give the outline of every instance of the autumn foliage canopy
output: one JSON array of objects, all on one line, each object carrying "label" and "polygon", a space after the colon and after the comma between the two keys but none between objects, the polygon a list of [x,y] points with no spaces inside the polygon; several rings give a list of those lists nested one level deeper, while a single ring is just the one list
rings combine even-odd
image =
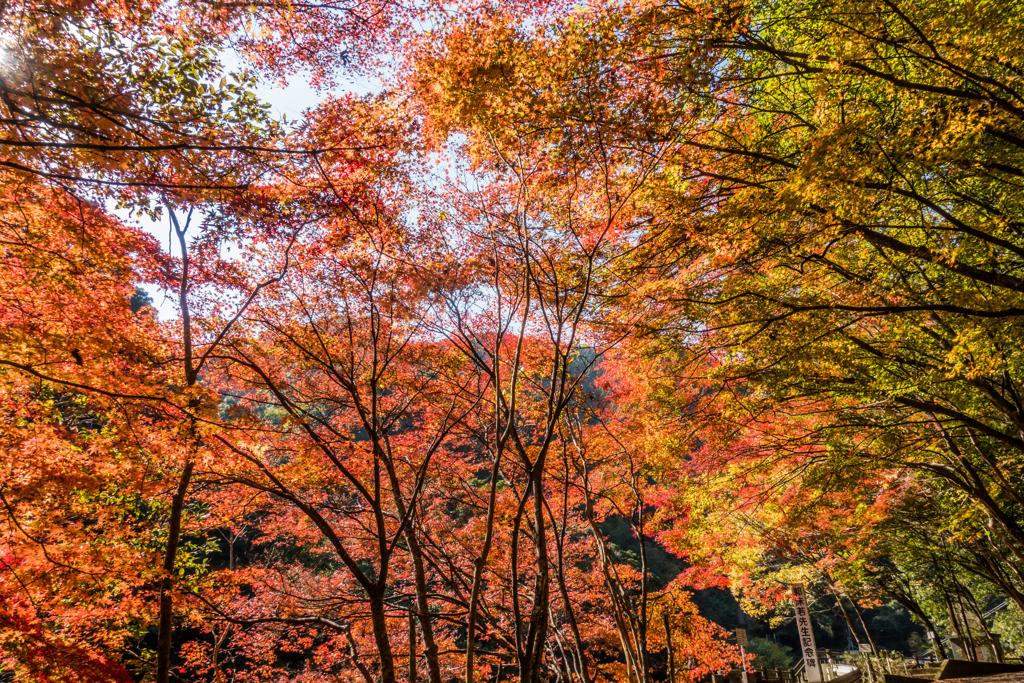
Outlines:
[{"label": "autumn foliage canopy", "polygon": [[[862,611],[895,603],[926,628],[964,639],[988,637],[983,608],[992,595],[1024,611],[1024,12],[1017,2],[809,0],[412,3],[363,0],[318,3],[14,0],[0,5],[0,663],[26,681],[286,682],[695,682],[743,663],[732,635],[697,607],[695,591],[728,589],[746,614],[782,624],[794,582],[876,648]],[[297,119],[279,115],[266,93],[303,82],[319,95]],[[653,569],[653,553],[670,554],[682,569],[667,575]],[[378,84],[366,95],[348,92],[354,78]],[[629,549],[609,536],[614,524],[628,528]]]}]

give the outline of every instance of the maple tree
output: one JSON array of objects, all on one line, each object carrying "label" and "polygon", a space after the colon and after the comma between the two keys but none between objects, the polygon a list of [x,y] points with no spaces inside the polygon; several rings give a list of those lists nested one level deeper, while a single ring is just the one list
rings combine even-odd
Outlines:
[{"label": "maple tree", "polygon": [[[637,197],[646,222],[637,239],[634,276],[639,286],[626,305],[655,302],[646,321],[653,357],[689,356],[679,375],[707,387],[712,398],[684,391],[677,409],[706,404],[691,421],[703,443],[718,435],[719,452],[703,446],[695,466],[715,472],[725,495],[757,498],[776,478],[748,481],[737,467],[777,468],[778,478],[832,476],[839,492],[868,484],[867,496],[880,495],[867,468],[887,470],[898,481],[909,476],[925,495],[957,501],[959,518],[988,519],[980,533],[1006,557],[1020,553],[1020,493],[1016,379],[1017,287],[1012,278],[1019,250],[1015,198],[1018,151],[1013,38],[1003,32],[1019,20],[1014,10],[984,4],[963,15],[938,7],[802,3],[710,5],[695,4],[606,6],[545,23],[547,7],[529,19],[492,9],[448,29],[446,47],[426,46],[428,68],[416,83],[428,100],[442,93],[447,116],[487,117],[490,138],[518,128],[549,142],[568,163],[584,163],[576,153],[581,139],[599,134],[621,154],[663,154],[663,161]],[[1006,588],[1015,582],[989,570],[989,579]],[[706,479],[687,477],[684,485],[699,492]],[[792,526],[788,515],[764,523]],[[833,553],[839,540],[831,537],[822,549]]]},{"label": "maple tree", "polygon": [[[242,289],[242,310],[267,282],[249,285],[208,252],[225,239],[208,230],[196,262],[188,219],[179,223],[173,207],[226,201],[228,209],[253,182],[283,171],[282,159],[336,152],[341,139],[328,140],[329,149],[312,150],[288,139],[294,133],[269,115],[269,108],[253,94],[258,75],[280,79],[300,68],[311,69],[314,81],[329,82],[335,66],[366,50],[366,41],[385,33],[391,14],[371,11],[367,18],[345,6],[294,8],[289,2],[263,8],[106,2],[65,4],[44,2],[4,5],[4,185],[26,216],[10,213],[7,264],[16,284],[8,293],[8,353],[4,364],[40,382],[35,390],[14,385],[12,396],[56,394],[59,403],[99,412],[85,433],[106,429],[102,412],[120,410],[129,441],[140,427],[164,433],[132,448],[140,454],[163,451],[163,459],[126,469],[113,483],[91,482],[99,491],[79,490],[75,476],[65,479],[69,495],[110,496],[109,509],[91,513],[75,512],[67,525],[86,527],[85,538],[107,534],[95,523],[96,514],[138,524],[168,515],[160,593],[156,680],[168,679],[173,611],[172,594],[182,515],[201,438],[198,423],[214,404],[204,401],[199,380],[205,361],[218,342],[217,331],[205,340],[206,321],[195,321],[189,296],[219,285],[214,297],[231,297]],[[160,216],[166,203],[181,261],[161,256],[153,244],[94,207],[104,199]],[[177,291],[182,326],[143,324],[126,311],[135,278]],[[31,475],[26,474],[8,511],[18,544],[40,545],[48,559],[46,533],[33,534],[27,520],[42,521],[30,507]],[[126,461],[125,446],[112,442],[107,450],[85,449],[97,463]],[[229,48],[239,52],[252,67],[225,74],[222,54]],[[168,511],[155,498],[180,466]],[[148,575],[116,588],[121,595],[145,588]],[[131,512],[131,506],[155,505],[159,513]],[[36,452],[43,466],[53,454],[44,447]],[[309,58],[310,43],[324,40],[314,59]],[[104,323],[95,329],[85,322],[97,314]],[[139,541],[140,551],[153,552],[153,542]],[[38,628],[37,618],[17,621]],[[185,458],[172,454],[181,442]],[[41,423],[26,416],[31,431]],[[112,299],[96,298],[93,286]],[[180,374],[166,371],[178,361]],[[65,569],[91,572],[71,563]],[[85,446],[71,442],[72,453]]]},{"label": "maple tree", "polygon": [[[199,373],[211,349],[191,323],[188,297],[199,283],[220,285],[219,297],[244,284],[230,274],[222,278],[223,260],[190,258],[189,224],[169,207],[181,261],[160,254],[154,241],[95,208],[104,195],[122,204],[145,207],[229,199],[230,195],[202,195],[197,190],[240,190],[272,168],[276,158],[293,150],[308,157],[310,150],[279,145],[285,131],[252,94],[255,76],[242,72],[226,83],[218,53],[230,42],[249,51],[268,73],[284,73],[276,64],[287,57],[288,43],[280,44],[263,28],[260,39],[236,35],[247,12],[211,12],[204,8],[93,3],[72,7],[32,3],[5,7],[5,185],[7,206],[5,279],[6,365],[13,405],[10,462],[11,498],[5,508],[13,531],[10,561],[29,562],[20,552],[41,552],[45,562],[22,566],[21,585],[43,585],[48,574],[64,572],[66,585],[52,584],[52,599],[82,580],[96,593],[83,604],[136,594],[153,581],[151,567],[138,567],[163,543],[157,679],[168,678],[172,610],[171,595],[182,513],[198,441]],[[156,540],[120,541],[136,548],[125,556],[139,558],[103,597],[86,556],[60,559],[50,547],[82,539],[101,548],[130,528],[160,520],[168,512],[167,536]],[[178,290],[182,326],[156,324],[151,314],[135,315],[128,305],[139,279]],[[83,628],[88,612],[62,614],[57,605],[25,607],[23,595],[10,601],[25,608],[12,621],[13,640],[46,638],[38,632],[48,619],[64,628]],[[316,17],[283,13],[280,29],[294,31],[312,20],[320,37],[329,24],[342,33],[353,25],[315,11]],[[188,424],[183,468],[168,511],[158,497],[177,466],[178,424]],[[75,670],[79,665],[38,652],[35,661],[52,675]],[[53,518],[54,531],[35,530],[48,507],[70,516]],[[138,626],[113,628],[103,642],[119,648],[118,638],[137,632]],[[67,471],[49,469],[59,451],[72,456]],[[63,494],[53,497],[37,484],[51,477]],[[19,462],[17,443],[34,444],[33,457]],[[96,480],[81,480],[76,468],[97,469]],[[86,496],[87,508],[66,504],[67,497]],[[333,54],[324,52],[315,68],[326,69]],[[124,618],[149,616],[132,606]],[[104,529],[96,519],[117,520],[113,529]],[[180,360],[181,376],[166,370]],[[32,415],[32,395],[43,414]],[[107,472],[107,461],[122,469]]]}]

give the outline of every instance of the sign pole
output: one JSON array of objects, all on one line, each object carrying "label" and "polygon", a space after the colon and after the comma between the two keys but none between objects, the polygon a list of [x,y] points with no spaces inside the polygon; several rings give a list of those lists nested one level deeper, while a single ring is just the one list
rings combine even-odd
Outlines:
[{"label": "sign pole", "polygon": [[943,659],[940,648],[940,642],[938,636],[936,632],[932,630],[928,630],[927,635],[932,644],[932,645],[937,661]]},{"label": "sign pole", "polygon": [[798,583],[792,585],[797,626],[801,650],[803,654],[805,665],[805,672],[808,683],[824,683],[823,675],[817,657],[817,650],[807,606],[804,584]]},{"label": "sign pole", "polygon": [[869,681],[873,683],[875,682],[875,678],[871,663],[870,657],[872,653],[872,649],[870,644],[860,644],[859,648],[864,658]]},{"label": "sign pole", "polygon": [[737,628],[736,631],[737,642],[739,646],[741,657],[741,671],[742,683],[748,683],[748,677],[745,659],[745,652],[744,648],[748,645],[747,635],[745,629],[741,629]]}]

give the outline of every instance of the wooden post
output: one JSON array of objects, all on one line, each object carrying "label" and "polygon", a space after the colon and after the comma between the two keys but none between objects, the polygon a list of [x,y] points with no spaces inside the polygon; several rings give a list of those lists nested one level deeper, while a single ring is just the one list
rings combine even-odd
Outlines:
[{"label": "wooden post", "polygon": [[872,649],[870,644],[863,643],[859,646],[865,661],[865,666],[870,683],[875,683],[875,678],[870,659]]},{"label": "wooden post", "polygon": [[748,643],[745,629],[738,629],[736,631],[737,642],[739,646],[741,657],[741,665],[740,663],[742,683],[748,683],[747,669],[745,659],[745,647]]}]

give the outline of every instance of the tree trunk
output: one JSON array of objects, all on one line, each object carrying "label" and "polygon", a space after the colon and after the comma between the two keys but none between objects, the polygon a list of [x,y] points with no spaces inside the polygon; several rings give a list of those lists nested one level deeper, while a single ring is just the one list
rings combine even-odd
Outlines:
[{"label": "tree trunk", "polygon": [[643,516],[643,504],[638,502],[638,509],[637,513],[639,521],[638,525],[635,529],[640,545],[641,575],[641,597],[638,617],[638,636],[639,641],[637,645],[638,655],[639,674],[638,679],[644,683],[647,679],[647,674],[649,670],[647,639],[647,609],[649,588],[648,581],[648,571],[646,545],[644,537]]},{"label": "tree trunk", "polygon": [[836,588],[828,577],[826,577],[826,582],[827,581],[843,617],[854,640],[858,647],[860,646],[861,642],[859,635],[858,635],[851,619]]},{"label": "tree trunk", "polygon": [[669,683],[676,683],[675,672],[675,656],[670,625],[670,619],[667,611],[663,611],[662,616],[664,625],[668,659],[668,671]]},{"label": "tree trunk", "polygon": [[474,562],[474,571],[468,618],[465,675],[465,683],[474,683],[475,645],[477,613],[484,569],[489,555],[493,539],[493,532],[496,502],[496,489],[500,473],[501,451],[500,444],[491,467],[485,535],[481,552]]},{"label": "tree trunk", "polygon": [[909,596],[907,595],[894,598],[912,613],[918,616],[924,624],[926,629],[937,636],[932,640],[933,646],[936,650],[936,655],[939,660],[946,659],[946,655],[945,650],[938,636],[938,630],[935,623],[923,610],[918,603]]},{"label": "tree trunk", "polygon": [[535,554],[537,565],[534,583],[533,603],[527,637],[520,670],[520,683],[537,683],[540,679],[540,674],[547,632],[549,608],[549,571],[546,541],[546,526],[544,518],[542,482],[543,456],[540,456],[534,465],[532,493],[534,498]]},{"label": "tree trunk", "polygon": [[387,628],[385,607],[381,593],[382,589],[378,587],[370,596],[369,605],[374,638],[380,661],[380,683],[396,683],[396,676],[393,653]]},{"label": "tree trunk", "polygon": [[438,655],[438,651],[432,626],[432,615],[430,610],[422,552],[414,532],[413,525],[409,524],[406,530],[406,541],[413,560],[418,614],[424,646],[424,653],[428,670],[428,676],[430,683],[442,683]]},{"label": "tree trunk", "polygon": [[1003,663],[999,648],[995,648],[995,640],[985,621],[982,611],[971,593],[965,588],[964,594],[968,604],[968,607],[977,619],[982,631],[988,642],[991,652],[995,656],[998,663]]},{"label": "tree trunk", "polygon": [[411,609],[408,614],[408,637],[409,643],[408,648],[409,652],[408,671],[408,683],[416,683],[417,677],[417,661],[416,642],[417,638],[416,625],[416,618],[414,613]]},{"label": "tree trunk", "polygon": [[169,534],[165,552],[160,591],[156,682],[161,683],[169,683],[173,620],[173,596],[175,559],[180,537],[183,506],[195,463],[190,459],[185,463],[175,494],[172,499],[171,514],[168,527]]},{"label": "tree trunk", "polygon": [[954,594],[956,598],[956,602],[959,607],[959,613],[963,618],[962,625],[966,634],[971,651],[971,657],[972,661],[977,661],[977,644],[974,638],[969,620],[968,608],[964,600],[964,589],[953,574],[953,580]]},{"label": "tree trunk", "polygon": [[[965,651],[968,646],[968,642],[961,628],[959,621],[956,616],[954,606],[948,594],[943,588],[943,599],[949,614],[951,624],[961,644],[961,650]],[[969,661],[974,661],[973,652],[965,652]]]},{"label": "tree trunk", "polygon": [[626,621],[625,607],[617,589],[617,581],[612,569],[604,540],[594,516],[593,503],[585,460],[581,472],[584,484],[583,489],[585,496],[585,514],[597,551],[599,561],[612,610],[612,614],[620,640],[624,657],[626,662],[627,681],[639,680],[637,673],[637,659],[634,646],[633,634]]},{"label": "tree trunk", "polygon": [[878,657],[879,651],[868,629],[861,612],[854,600],[850,599],[851,605],[858,618],[858,620],[864,631],[866,637],[872,649],[873,654]]},{"label": "tree trunk", "polygon": [[563,546],[560,541],[557,545],[558,555],[556,569],[560,594],[566,610],[567,619],[573,636],[577,660],[579,661],[580,673],[583,683],[591,683],[589,668],[584,651],[584,647],[575,612],[565,583],[564,568]]}]

